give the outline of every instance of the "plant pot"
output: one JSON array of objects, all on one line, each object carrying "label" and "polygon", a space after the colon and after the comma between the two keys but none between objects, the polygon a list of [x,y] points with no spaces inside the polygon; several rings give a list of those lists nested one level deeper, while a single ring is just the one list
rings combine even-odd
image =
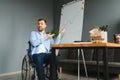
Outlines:
[{"label": "plant pot", "polygon": [[108,39],[106,38],[108,38],[107,35],[108,34],[107,31],[101,31],[101,35],[103,39],[102,43],[103,42],[107,42]]}]

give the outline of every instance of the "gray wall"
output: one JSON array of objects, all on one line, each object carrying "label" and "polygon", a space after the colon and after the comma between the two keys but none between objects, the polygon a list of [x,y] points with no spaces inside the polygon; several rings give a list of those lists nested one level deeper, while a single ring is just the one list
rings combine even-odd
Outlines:
[{"label": "gray wall", "polygon": [[[88,34],[89,30],[90,30],[96,26],[109,25],[108,34],[108,40],[109,42],[113,42],[113,34],[118,33],[120,33],[120,31],[118,27],[120,26],[120,9],[119,11],[120,5],[120,0],[85,0],[85,10],[84,14],[83,29],[83,33],[82,37],[83,41],[88,41],[89,39],[89,32]],[[70,1],[74,1],[72,0],[55,0],[56,2],[56,4],[54,5],[56,8],[56,10],[54,12],[55,18],[54,16],[55,20],[55,24],[53,25],[58,26],[59,26],[60,22],[60,18],[61,6],[66,3]]]},{"label": "gray wall", "polygon": [[0,74],[2,74],[6,73],[19,71],[21,70],[21,66],[23,57],[26,53],[26,50],[28,47],[27,41],[29,40],[29,35],[32,30],[36,30],[37,26],[37,19],[41,17],[45,18],[48,22],[48,26],[47,31],[50,31],[53,27],[53,0],[0,0]]},{"label": "gray wall", "polygon": [[114,39],[113,34],[118,33],[120,33],[119,27],[120,25],[120,9],[119,11],[120,5],[120,0],[86,0],[85,9],[84,23],[83,32],[83,40],[88,40],[89,35],[87,34],[89,34],[88,31],[93,28],[93,27],[99,25],[97,26],[102,25],[109,25],[108,32],[108,41],[113,42]]},{"label": "gray wall", "polygon": [[[61,5],[73,0],[0,0],[0,43],[0,74],[4,73],[15,72],[20,70],[23,56],[26,54],[26,50],[28,47],[27,40],[28,42],[30,32],[33,30],[35,30],[37,25],[37,19],[41,17],[44,17],[48,22],[48,26],[47,31],[51,31],[51,30],[53,27],[58,28],[60,23],[60,17],[61,9]],[[88,31],[94,27],[94,26],[105,25],[109,25],[108,40],[112,42],[113,40],[113,34],[118,33],[120,33],[120,31],[118,27],[120,26],[120,9],[119,11],[120,5],[120,0],[85,0],[85,11],[84,16],[83,35],[83,40],[89,40],[89,35]],[[54,14],[53,12],[54,10]]]}]

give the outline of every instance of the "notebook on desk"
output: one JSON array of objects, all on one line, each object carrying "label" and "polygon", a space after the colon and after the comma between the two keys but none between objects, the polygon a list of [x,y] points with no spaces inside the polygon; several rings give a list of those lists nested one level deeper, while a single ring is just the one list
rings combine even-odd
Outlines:
[{"label": "notebook on desk", "polygon": [[74,44],[92,44],[94,42],[88,42],[90,41],[86,42],[88,41],[74,41],[73,45]]}]

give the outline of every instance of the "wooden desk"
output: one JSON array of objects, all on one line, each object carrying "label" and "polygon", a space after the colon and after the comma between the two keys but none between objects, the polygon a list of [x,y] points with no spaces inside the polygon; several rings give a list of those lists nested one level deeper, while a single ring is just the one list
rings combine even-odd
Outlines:
[{"label": "wooden desk", "polygon": [[[52,72],[51,70],[52,74],[51,72],[52,76],[51,74],[51,80],[56,80],[56,76],[54,75],[56,75],[55,66],[55,55],[56,57],[55,53],[55,49],[69,49],[73,48],[77,49],[90,48],[94,48],[96,53],[99,51],[97,50],[101,48],[102,50],[103,48],[103,61],[104,71],[103,69],[104,73],[104,80],[109,80],[109,76],[108,63],[108,48],[120,48],[120,44],[112,43],[81,43],[77,44],[57,44],[51,45],[52,51],[52,56],[53,54],[52,61],[52,66],[51,64],[52,70],[51,68]],[[99,80],[99,62],[97,57],[97,65],[98,65],[97,68],[97,80]],[[97,56],[98,58],[98,55],[96,55]]]}]

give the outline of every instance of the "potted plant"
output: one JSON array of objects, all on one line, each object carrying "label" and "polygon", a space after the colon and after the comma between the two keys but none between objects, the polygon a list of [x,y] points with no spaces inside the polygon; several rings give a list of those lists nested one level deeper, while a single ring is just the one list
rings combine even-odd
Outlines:
[{"label": "potted plant", "polygon": [[99,27],[100,32],[101,30],[101,35],[104,40],[103,41],[103,42],[107,42],[107,36],[108,32],[107,34],[108,30],[108,25],[103,26],[105,25]]}]

